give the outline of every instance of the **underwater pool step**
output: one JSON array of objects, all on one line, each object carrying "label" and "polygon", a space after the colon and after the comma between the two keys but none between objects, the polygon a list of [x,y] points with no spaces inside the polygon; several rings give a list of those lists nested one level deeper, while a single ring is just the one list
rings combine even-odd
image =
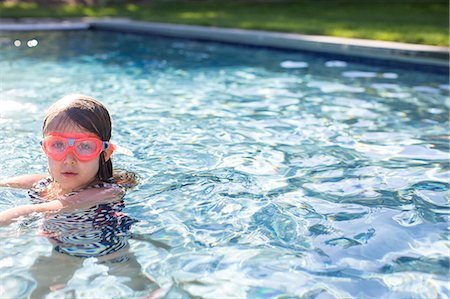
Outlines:
[{"label": "underwater pool step", "polygon": [[190,25],[167,24],[126,20],[95,20],[90,22],[93,29],[155,34],[167,36],[242,44],[247,45],[279,48],[283,49],[298,50],[335,54],[394,61],[443,67],[448,68],[449,56],[449,48],[444,47],[393,42],[355,39],[325,36],[318,36],[250,30],[209,27]]}]

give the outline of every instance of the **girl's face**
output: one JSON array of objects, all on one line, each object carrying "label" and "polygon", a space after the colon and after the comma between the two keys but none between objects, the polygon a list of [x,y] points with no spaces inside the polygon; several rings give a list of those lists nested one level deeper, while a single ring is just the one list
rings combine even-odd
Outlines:
[{"label": "girl's face", "polygon": [[[48,161],[49,171],[56,183],[60,186],[61,190],[65,193],[71,192],[77,189],[85,187],[97,179],[97,175],[99,168],[99,163],[100,155],[91,160],[87,161],[81,161],[70,151],[65,158],[59,161],[48,157]],[[53,132],[64,133],[77,133],[92,134],[92,133],[74,124],[67,124],[69,125],[60,126]]]}]

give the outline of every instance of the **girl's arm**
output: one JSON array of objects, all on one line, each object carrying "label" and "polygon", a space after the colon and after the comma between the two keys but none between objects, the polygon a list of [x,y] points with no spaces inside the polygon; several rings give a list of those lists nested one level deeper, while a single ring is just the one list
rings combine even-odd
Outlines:
[{"label": "girl's arm", "polygon": [[96,205],[106,203],[110,203],[122,199],[125,193],[125,191],[116,185],[111,185],[111,186],[99,188],[90,188],[60,200],[55,200],[61,203],[61,207],[57,212],[69,212],[82,209],[86,209]]},{"label": "girl's arm", "polygon": [[33,213],[53,213],[70,212],[91,207],[99,204],[113,202],[122,198],[125,192],[117,186],[114,185],[109,188],[93,188],[85,190],[73,195],[71,195],[63,199],[57,199],[38,204],[30,205],[25,205],[19,206],[0,212],[0,225],[6,225],[18,218],[31,215]]},{"label": "girl's arm", "polygon": [[27,189],[32,188],[33,184],[44,178],[48,176],[48,174],[30,174],[28,175],[24,175],[11,178],[7,179],[0,180],[0,187],[22,188]]}]

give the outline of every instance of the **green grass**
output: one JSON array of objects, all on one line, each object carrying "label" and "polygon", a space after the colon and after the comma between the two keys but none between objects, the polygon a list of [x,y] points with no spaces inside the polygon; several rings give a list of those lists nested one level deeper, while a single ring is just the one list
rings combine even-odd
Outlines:
[{"label": "green grass", "polygon": [[199,0],[156,0],[140,5],[128,4],[97,7],[75,6],[43,7],[35,4],[0,4],[0,17],[5,18],[38,17],[79,17],[84,16],[95,17],[116,16],[149,21],[249,29],[255,29],[306,34],[325,35],[359,38],[445,46],[449,46],[449,3],[445,0],[373,0],[369,1],[359,0],[300,0],[296,1],[280,0],[253,1]]}]

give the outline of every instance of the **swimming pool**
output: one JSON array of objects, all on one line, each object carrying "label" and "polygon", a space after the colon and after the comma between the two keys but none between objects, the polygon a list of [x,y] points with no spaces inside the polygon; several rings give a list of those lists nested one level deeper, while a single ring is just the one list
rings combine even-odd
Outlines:
[{"label": "swimming pool", "polygon": [[[46,171],[46,160],[39,147],[41,123],[46,107],[66,93],[81,92],[99,98],[109,109],[113,118],[113,140],[133,151],[134,157],[114,156],[115,166],[138,172],[143,184],[126,195],[126,212],[141,221],[133,226],[134,239],[130,240],[131,249],[144,272],[167,291],[168,298],[448,298],[449,244],[448,240],[449,158],[449,79],[446,75],[338,60],[332,57],[269,49],[139,35],[89,31],[55,32],[1,33],[0,67],[2,71],[0,119],[0,177]],[[36,285],[30,269],[37,259],[50,255],[52,247],[45,238],[36,235],[38,221],[24,221],[1,229],[0,265],[5,295],[14,298],[26,297]],[[52,299],[75,295],[81,298],[132,298],[141,296],[127,288],[120,276],[110,274],[107,267],[94,259],[87,259],[65,285],[51,294]],[[30,202],[23,190],[0,189],[0,209]]]}]

